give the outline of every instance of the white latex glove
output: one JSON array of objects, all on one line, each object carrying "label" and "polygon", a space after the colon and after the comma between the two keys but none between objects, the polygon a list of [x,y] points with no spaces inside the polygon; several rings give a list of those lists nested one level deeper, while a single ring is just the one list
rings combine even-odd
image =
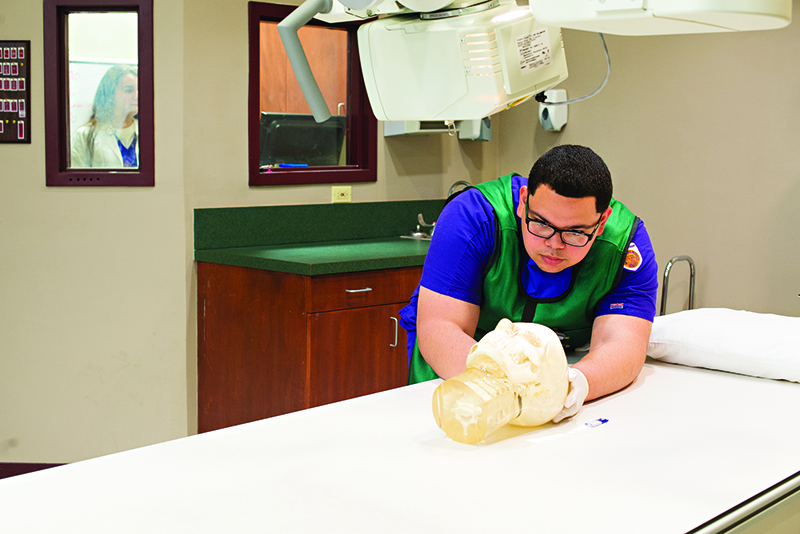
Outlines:
[{"label": "white latex glove", "polygon": [[574,367],[570,367],[568,371],[569,389],[564,404],[564,408],[553,418],[552,422],[557,423],[566,418],[572,417],[579,413],[588,394],[588,382],[584,374]]}]

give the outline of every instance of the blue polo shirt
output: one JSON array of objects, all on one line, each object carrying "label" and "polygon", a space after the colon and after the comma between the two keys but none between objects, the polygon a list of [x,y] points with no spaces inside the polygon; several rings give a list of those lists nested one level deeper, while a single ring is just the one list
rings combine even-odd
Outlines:
[{"label": "blue polo shirt", "polygon": [[[495,219],[492,206],[478,189],[467,189],[449,202],[439,217],[424,266],[420,285],[438,293],[480,306],[482,298],[483,274],[488,266],[494,249]],[[655,315],[657,287],[657,264],[650,239],[643,223],[639,221],[629,248],[628,259],[618,286],[601,301],[595,316],[615,314],[636,316],[652,322]],[[568,289],[572,274],[572,266],[558,273],[545,273],[529,258],[523,275],[523,283],[529,296],[536,298],[556,298]],[[400,311],[401,323],[408,333],[410,353],[416,338],[416,318],[419,287],[417,287],[408,305]],[[526,178],[517,176],[512,179],[512,192],[517,205],[519,197],[519,187],[528,183]]]}]

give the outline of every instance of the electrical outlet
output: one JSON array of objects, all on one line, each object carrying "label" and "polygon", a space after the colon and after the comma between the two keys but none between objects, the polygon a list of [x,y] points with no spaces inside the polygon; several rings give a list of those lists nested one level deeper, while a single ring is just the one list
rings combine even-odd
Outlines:
[{"label": "electrical outlet", "polygon": [[351,193],[351,186],[332,186],[332,203],[350,203],[352,198]]}]

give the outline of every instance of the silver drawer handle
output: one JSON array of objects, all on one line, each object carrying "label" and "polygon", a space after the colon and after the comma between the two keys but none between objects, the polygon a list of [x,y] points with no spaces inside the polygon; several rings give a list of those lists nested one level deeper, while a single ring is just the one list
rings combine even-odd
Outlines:
[{"label": "silver drawer handle", "polygon": [[345,290],[346,293],[359,293],[372,291],[372,288],[368,287],[366,287],[366,288],[354,290],[348,289]]},{"label": "silver drawer handle", "polygon": [[398,319],[393,316],[389,318],[393,321],[394,325],[394,343],[389,345],[391,347],[396,347],[398,343]]}]

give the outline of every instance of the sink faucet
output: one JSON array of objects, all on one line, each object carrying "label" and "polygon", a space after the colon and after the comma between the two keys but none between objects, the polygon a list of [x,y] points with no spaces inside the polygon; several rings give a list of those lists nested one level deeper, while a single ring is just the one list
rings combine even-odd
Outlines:
[{"label": "sink faucet", "polygon": [[451,185],[447,196],[448,198],[453,195],[453,194],[459,187],[460,186],[466,187],[471,185],[473,185],[468,182],[463,180],[460,180]]}]

